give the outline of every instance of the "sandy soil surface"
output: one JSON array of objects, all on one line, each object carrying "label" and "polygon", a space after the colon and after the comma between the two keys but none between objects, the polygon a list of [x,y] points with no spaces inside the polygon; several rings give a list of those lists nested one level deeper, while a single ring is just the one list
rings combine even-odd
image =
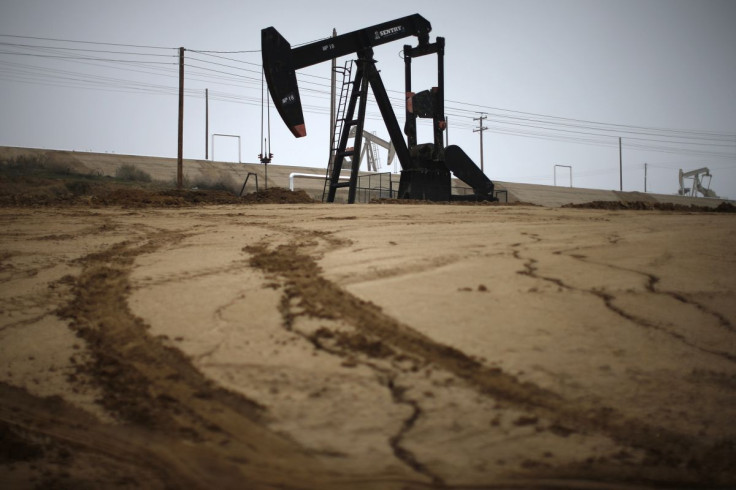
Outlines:
[{"label": "sandy soil surface", "polygon": [[734,214],[616,210],[554,209],[525,206],[235,204],[176,208],[67,207],[0,207],[0,480],[5,488],[391,488],[733,488],[736,484],[736,221]]}]

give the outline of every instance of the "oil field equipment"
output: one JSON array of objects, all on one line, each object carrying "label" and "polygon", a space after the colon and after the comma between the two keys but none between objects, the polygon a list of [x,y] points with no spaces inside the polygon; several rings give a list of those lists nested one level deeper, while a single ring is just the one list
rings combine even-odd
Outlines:
[{"label": "oil field equipment", "polygon": [[[712,175],[707,167],[704,167],[699,169],[685,172],[681,168],[679,171],[679,180],[680,188],[677,190],[679,195],[692,196],[696,196],[699,191],[704,197],[719,198],[714,191],[710,189]],[[692,179],[692,184],[690,188],[686,187],[686,179]],[[707,184],[705,184],[705,180],[707,177]]]},{"label": "oil field equipment", "polygon": [[[295,70],[355,53],[356,72],[344,113],[337,116],[341,127],[337,146],[328,166],[327,185],[327,202],[334,202],[336,189],[348,187],[348,203],[355,202],[368,93],[371,88],[402,169],[399,186],[398,197],[402,199],[417,199],[437,201],[460,200],[494,200],[494,184],[459,146],[451,145],[445,148],[442,135],[447,126],[444,111],[444,38],[438,36],[433,44],[429,42],[430,23],[418,13],[367,28],[292,48],[288,41],[272,26],[262,30],[262,53],[265,76],[274,104],[280,115],[295,137],[307,136]],[[405,68],[406,118],[403,136],[378,70],[371,48],[411,36],[418,37],[418,46],[403,45],[403,53]],[[412,92],[411,64],[413,58],[433,54],[437,56],[437,86],[418,93]],[[417,144],[416,118],[432,118],[434,139],[433,143]],[[453,196],[451,192],[451,173],[471,187],[474,194],[467,196]],[[351,159],[349,181],[341,182],[340,176],[346,156]],[[354,138],[353,145],[347,144],[350,138]]]}]

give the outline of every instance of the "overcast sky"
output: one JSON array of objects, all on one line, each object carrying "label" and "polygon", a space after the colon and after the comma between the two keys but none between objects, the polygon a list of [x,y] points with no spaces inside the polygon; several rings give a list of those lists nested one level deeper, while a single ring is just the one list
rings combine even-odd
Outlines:
[{"label": "overcast sky", "polygon": [[[647,191],[671,194],[678,189],[678,169],[711,168],[713,188],[719,195],[736,197],[736,0],[466,0],[413,2],[374,0],[370,2],[270,0],[266,2],[212,0],[206,1],[1,0],[0,5],[0,145],[175,157],[177,152],[178,47],[185,47],[185,158],[205,158],[205,88],[210,89],[209,133],[241,136],[243,162],[255,162],[261,146],[260,30],[272,25],[293,45],[328,37],[334,27],[341,34],[418,12],[433,24],[431,38],[446,37],[446,103],[450,143],[459,145],[480,164],[478,115],[485,111],[484,168],[491,179],[552,185],[555,165],[570,165],[575,187],[619,189],[619,136],[622,140],[623,190],[644,191],[644,163],[648,164]],[[276,164],[326,167],[329,147],[329,62],[299,71],[308,137],[295,140],[273,109],[271,115],[271,149]],[[403,127],[403,43],[416,44],[408,39],[375,48],[378,65]],[[434,59],[415,60],[414,88],[418,91],[436,84]],[[236,137],[215,137],[215,159],[238,161]],[[365,129],[388,138],[376,107],[371,107]],[[567,169],[557,173],[557,185],[570,185]],[[429,123],[419,127],[420,140],[431,140]]]}]

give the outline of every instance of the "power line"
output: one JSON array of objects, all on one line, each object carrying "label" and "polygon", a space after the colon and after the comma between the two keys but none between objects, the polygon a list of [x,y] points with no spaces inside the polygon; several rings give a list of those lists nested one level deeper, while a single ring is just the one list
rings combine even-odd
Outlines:
[{"label": "power line", "polygon": [[[252,62],[240,60],[229,57],[219,56],[215,54],[209,54],[212,52],[205,51],[193,50],[189,50],[189,51],[217,58],[235,62],[245,64],[251,65],[257,67],[257,70],[251,70],[255,72],[261,73],[262,67],[261,63]],[[321,79],[328,81],[332,80],[328,77],[326,77],[302,72],[297,74],[299,78],[306,77]],[[238,69],[244,69],[239,67],[230,66],[228,67]],[[245,52],[256,52],[254,51],[242,51]]]},{"label": "power line", "polygon": [[[213,52],[206,51],[192,50],[188,50],[194,53],[201,54],[220,59],[222,59],[239,63],[246,64],[258,67],[259,69],[262,68],[260,63],[239,60],[229,57],[220,56],[215,54],[210,54]],[[232,68],[240,68],[236,67],[230,66]]]},{"label": "power line", "polygon": [[139,63],[162,64],[177,64],[173,62],[151,61],[118,59],[106,58],[98,58],[79,56],[51,55],[32,53],[23,53],[0,51],[0,54],[37,57],[42,58],[64,59],[98,61],[114,62],[127,63]]},{"label": "power line", "polygon": [[[507,118],[550,125],[559,125],[568,127],[588,129],[598,133],[588,132],[579,132],[582,134],[597,136],[617,137],[622,131],[620,128],[626,127],[633,128],[622,132],[629,134],[648,135],[665,138],[692,139],[697,139],[709,141],[721,141],[722,134],[709,132],[701,132],[681,130],[673,130],[658,128],[650,128],[613,124],[617,129],[611,129],[604,127],[588,126],[584,126],[573,124],[567,124],[554,121],[547,121],[522,117],[499,114],[492,115],[498,118]],[[603,123],[544,115],[536,114],[537,116],[568,121],[577,121],[602,126],[608,123]],[[730,144],[722,145],[715,145],[712,143],[702,143],[694,142],[680,141],[677,143],[707,146],[719,146],[730,147]],[[707,137],[684,136],[684,134],[705,134],[709,136],[720,134],[721,136],[714,139]],[[657,140],[650,138],[640,138],[627,136],[627,139],[637,139],[645,141],[655,141],[665,143],[671,143],[667,141]],[[257,63],[245,62],[231,58],[215,56],[222,59],[259,66]],[[546,129],[552,131],[563,131],[553,127],[547,128],[541,126],[527,125],[530,127],[535,127],[539,129]],[[299,74],[322,79],[329,80],[327,77],[305,74]],[[682,134],[662,134],[663,131],[675,131]],[[397,107],[400,107],[402,100],[396,97],[395,102]],[[638,128],[641,129],[648,129],[655,132],[649,132],[633,131]],[[218,65],[235,69],[245,69],[224,64]],[[525,113],[503,109],[497,109],[509,112],[517,112],[523,114],[535,114],[533,113]],[[725,135],[729,140],[729,144],[732,137],[736,141],[736,136],[729,135]],[[501,121],[496,121],[501,123],[523,125],[523,124]],[[616,134],[610,135],[600,134],[600,133],[613,132]],[[457,110],[470,112],[466,109],[458,108]],[[317,84],[316,82],[302,81],[305,83],[312,83]],[[474,104],[460,102],[461,104],[470,105]],[[466,117],[470,118],[470,116],[460,115],[460,117]],[[400,93],[397,90],[392,92]],[[213,62],[206,63],[218,64]]]},{"label": "power line", "polygon": [[[580,124],[584,124],[583,128],[598,131],[615,131],[673,138],[677,137],[691,139],[703,139],[709,137],[726,138],[729,143],[736,140],[736,135],[721,132],[650,127],[612,123],[605,123],[589,120],[547,115],[538,113],[519,111],[448,99],[447,102],[478,108],[549,119],[550,121],[522,118],[518,116],[499,114],[494,114],[495,117],[505,117],[526,120],[543,124],[565,125],[561,121],[578,124],[567,125],[581,128]],[[89,41],[33,36],[28,36],[0,34],[1,37],[72,43],[77,43],[106,46],[131,47],[149,49],[161,49],[172,50],[178,48],[159,46]],[[260,67],[260,64],[216,55],[221,54],[257,53],[262,50],[235,50],[231,51],[199,50],[188,50],[217,57],[240,63],[244,63]],[[126,60],[120,60],[96,58],[79,58],[98,61],[129,62]],[[75,49],[73,48],[28,45],[28,47],[59,49]],[[329,80],[328,78],[309,74],[299,74],[307,76]],[[460,111],[479,112],[460,108],[455,108]],[[53,57],[49,55],[34,55],[38,57]],[[319,40],[315,40],[296,45],[308,44]],[[669,135],[659,134],[663,132],[673,133]],[[122,51],[118,54],[127,54]],[[1,54],[14,54],[12,53],[0,53]],[[8,45],[12,43],[0,43]],[[232,66],[228,68],[238,68]],[[616,128],[609,129],[605,127]]]},{"label": "power line", "polygon": [[625,129],[625,128],[645,130],[695,134],[723,136],[736,141],[736,135],[729,133],[695,130],[686,130],[666,128],[660,128],[610,123],[603,123],[594,121],[556,116],[547,115],[536,113],[512,110],[452,100],[447,100],[447,102],[455,103],[463,105],[468,105],[473,107],[513,113],[529,116],[541,117],[589,124],[609,126]]},{"label": "power line", "polygon": [[[470,108],[488,108],[494,111],[490,115],[484,111],[482,118],[496,124],[487,129],[494,133],[612,147],[612,139],[624,134],[627,141],[627,148],[732,159],[735,155],[710,151],[705,148],[736,148],[736,135],[713,131],[681,130],[599,122],[505,109],[453,100],[447,100],[456,106],[447,105],[447,114],[457,118],[457,127],[469,129],[474,127],[470,122],[475,114]],[[173,76],[175,62],[171,62],[74,55],[65,54],[70,51],[128,56],[148,56],[169,57],[173,54],[151,53],[0,42],[0,46],[47,51],[43,53],[0,51],[0,54],[56,59],[102,67],[101,63],[123,64],[127,66],[126,70],[160,76]],[[189,55],[187,64],[195,71],[188,76],[199,81],[215,80],[224,85],[239,86],[243,83],[254,88],[259,79],[246,73],[260,74],[261,64],[220,55],[224,54],[253,53],[259,50],[221,51],[187,50],[192,52],[232,63],[221,63]],[[34,80],[37,84],[43,76],[54,77],[65,84],[78,83],[82,87],[89,85],[89,79],[74,78],[70,73],[61,74],[49,72],[44,76],[41,67],[32,68],[29,64],[24,75],[5,74],[3,79]],[[306,73],[299,73],[300,84],[310,84],[316,88],[302,87],[305,96],[323,99],[329,96],[327,84],[319,82],[330,78]],[[98,78],[95,82],[100,86],[117,84],[114,88],[162,90],[161,88],[132,80]],[[138,49],[177,49],[154,46],[67,40],[26,36],[0,36],[62,42],[76,42],[94,45],[134,47]],[[404,103],[402,91],[390,91],[401,95],[390,99],[399,112]],[[236,101],[249,99],[243,96],[222,92],[220,98]],[[324,110],[319,106],[305,104],[305,111],[323,114]],[[371,113],[368,118],[381,119],[379,115]],[[145,67],[145,70],[134,70],[131,66]],[[212,66],[224,68],[238,73],[216,69]],[[35,69],[41,71],[34,74],[27,71]],[[691,148],[694,146],[707,147],[702,149]],[[249,68],[232,64],[254,66]],[[83,75],[88,78],[94,75]]]},{"label": "power line", "polygon": [[126,44],[118,43],[100,42],[76,40],[29,36],[0,34],[0,37],[5,37],[23,39],[29,39],[49,41],[62,42],[110,46],[129,47],[153,49],[176,49],[178,48],[146,45]]},{"label": "power line", "polygon": [[58,51],[92,52],[96,53],[115,54],[143,56],[168,57],[172,57],[176,55],[172,54],[152,53],[112,50],[106,50],[83,48],[74,48],[54,46],[49,46],[26,44],[0,42],[0,46],[18,47],[31,48],[44,49]]},{"label": "power line", "polygon": [[258,53],[262,51],[260,50],[244,50],[228,51],[206,50],[191,50],[189,51],[194,51],[199,53],[206,54],[216,53],[221,54],[230,54],[251,53]]},{"label": "power line", "polygon": [[[554,125],[565,127],[587,129],[591,131],[596,131],[600,133],[611,133],[617,137],[621,134],[649,135],[649,136],[665,138],[677,138],[681,140],[691,139],[693,140],[726,142],[733,138],[729,136],[717,137],[703,137],[687,136],[671,134],[662,134],[663,129],[658,132],[650,132],[631,130],[625,130],[618,128],[611,128],[562,123],[550,121],[512,116],[493,114],[494,117],[506,118],[517,121],[534,122],[539,124]],[[639,138],[642,139],[652,140],[652,138]],[[626,138],[634,138],[631,135]],[[735,138],[732,144],[736,144]],[[598,123],[602,126],[605,123]]]}]

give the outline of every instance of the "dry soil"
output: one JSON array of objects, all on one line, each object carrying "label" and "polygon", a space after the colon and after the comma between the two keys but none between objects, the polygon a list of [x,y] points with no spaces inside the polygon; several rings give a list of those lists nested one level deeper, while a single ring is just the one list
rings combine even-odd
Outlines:
[{"label": "dry soil", "polygon": [[733,214],[672,211],[544,208],[527,206],[245,204],[168,206],[108,205],[91,199],[73,206],[0,207],[0,480],[5,488],[358,488],[418,489],[427,488],[726,488],[736,486],[736,218]]}]

